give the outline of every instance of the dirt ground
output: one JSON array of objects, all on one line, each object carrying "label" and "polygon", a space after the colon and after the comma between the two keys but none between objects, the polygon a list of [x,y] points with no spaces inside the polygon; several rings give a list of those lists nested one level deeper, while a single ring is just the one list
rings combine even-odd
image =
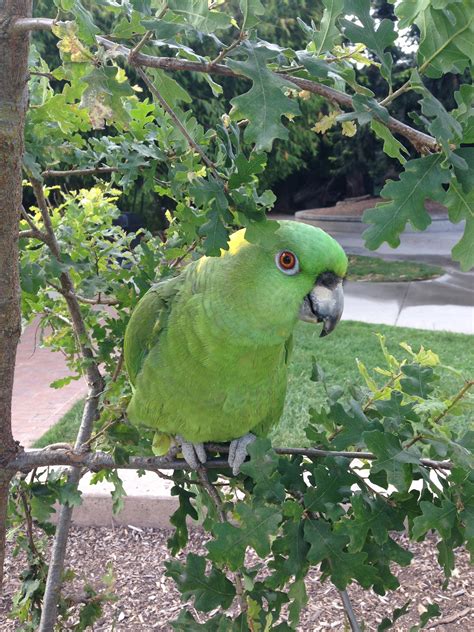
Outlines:
[{"label": "dirt ground", "polygon": [[[67,565],[93,584],[99,583],[109,564],[113,569],[115,580],[113,591],[118,600],[105,606],[103,618],[93,627],[96,632],[137,632],[158,631],[167,632],[172,629],[166,622],[176,618],[183,606],[173,581],[163,575],[164,563],[169,558],[166,543],[171,531],[120,527],[115,529],[101,528],[74,528],[71,534]],[[395,567],[395,573],[399,578],[401,588],[382,597],[353,585],[348,590],[358,619],[364,623],[366,631],[375,631],[381,620],[410,599],[412,604],[410,613],[398,621],[393,629],[399,632],[406,632],[415,624],[428,603],[438,603],[442,616],[428,623],[427,629],[434,629],[443,632],[463,632],[474,631],[474,569],[470,566],[468,553],[461,549],[456,552],[456,568],[447,590],[442,590],[444,576],[436,561],[436,540],[431,537],[424,542],[408,545],[415,556],[411,566],[404,568]],[[306,578],[309,601],[298,629],[305,632],[330,631],[342,632],[346,630],[343,609],[338,593],[329,583],[320,584],[318,572],[314,571]],[[15,579],[21,569],[21,560],[13,559],[9,550],[7,557],[5,590],[0,602],[0,631],[11,632],[19,629],[18,623],[6,619],[17,584]],[[193,531],[191,551],[202,552],[205,536],[201,531]]]}]

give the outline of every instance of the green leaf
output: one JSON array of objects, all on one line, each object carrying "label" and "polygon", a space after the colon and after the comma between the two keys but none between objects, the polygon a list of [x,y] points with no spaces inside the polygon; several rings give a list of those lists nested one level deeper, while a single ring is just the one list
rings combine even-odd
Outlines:
[{"label": "green leaf", "polygon": [[306,520],[304,529],[305,537],[310,546],[307,559],[313,564],[326,561],[325,572],[331,576],[331,580],[339,590],[344,590],[351,580],[355,579],[364,587],[370,587],[377,579],[377,573],[374,568],[366,564],[367,553],[348,553],[344,551],[347,541],[347,537],[336,533],[332,530],[329,524],[319,520]]},{"label": "green leaf", "polygon": [[157,69],[150,69],[150,71],[153,76],[154,80],[153,82],[164,99],[172,108],[176,107],[178,103],[182,102],[187,103],[191,103],[192,99],[186,90],[172,77],[164,71]]},{"label": "green leaf", "polygon": [[[217,30],[230,27],[231,23],[229,18],[225,13],[218,11],[209,9],[208,4],[208,0],[168,0],[168,5],[174,16],[177,16],[182,23],[190,26],[201,33],[212,34]],[[169,19],[168,14],[165,19]]]},{"label": "green leaf", "polygon": [[418,60],[420,71],[433,78],[437,78],[449,72],[462,73],[474,57],[474,14],[470,8],[470,0],[464,0],[460,3],[450,3],[449,9],[437,9],[429,4],[423,11],[419,13],[415,22],[420,30],[420,43],[418,51]]},{"label": "green leaf", "polygon": [[220,564],[227,564],[232,570],[236,570],[242,565],[247,547],[251,546],[260,557],[264,557],[270,553],[271,539],[276,530],[281,519],[281,513],[273,507],[260,504],[250,505],[241,502],[236,505],[235,514],[239,521],[239,528],[227,523],[217,524],[214,528],[213,532],[215,539],[206,544],[210,559]]},{"label": "green leaf", "polygon": [[319,31],[313,28],[312,41],[309,50],[318,56],[327,51],[331,51],[334,46],[340,42],[341,34],[335,22],[343,10],[344,4],[344,0],[322,0],[324,6],[324,10]]},{"label": "green leaf", "polygon": [[466,223],[463,236],[459,242],[453,247],[452,254],[452,259],[459,262],[462,270],[467,271],[474,266],[474,188],[471,188],[466,192],[460,184],[457,179],[452,179],[446,196],[445,203],[449,211],[449,217],[452,222],[457,223],[465,218]]},{"label": "green leaf", "polygon": [[180,590],[182,601],[193,598],[195,607],[204,612],[208,612],[218,607],[226,609],[230,607],[235,596],[235,589],[233,585],[227,578],[223,572],[213,567],[210,573],[206,576],[206,558],[191,553],[187,556],[186,565],[174,560],[165,563],[167,576],[172,577]]},{"label": "green leaf", "polygon": [[307,511],[316,512],[325,512],[330,511],[333,506],[346,500],[351,496],[351,486],[357,483],[357,477],[348,470],[348,464],[346,459],[336,459],[330,459],[328,465],[318,465],[312,468],[312,484],[304,495],[304,501]]},{"label": "green leaf", "polygon": [[100,129],[104,127],[106,123],[113,121],[117,121],[123,125],[127,124],[129,120],[129,115],[124,106],[123,98],[132,96],[133,92],[128,81],[118,81],[118,75],[119,69],[114,66],[101,66],[95,68],[87,75],[82,80],[87,86],[82,96],[80,107],[87,109],[91,124],[94,129]]},{"label": "green leaf", "polygon": [[432,120],[428,124],[428,128],[431,134],[445,143],[449,143],[449,141],[459,141],[462,136],[462,126],[452,115],[447,112],[442,103],[426,90],[423,90],[424,97],[419,101],[423,114]]},{"label": "green leaf", "polygon": [[388,128],[382,123],[376,119],[372,119],[371,124],[371,130],[383,141],[383,151],[389,156],[398,160],[402,165],[406,162],[406,158],[401,153],[409,154],[409,152],[405,146],[396,139]]},{"label": "green leaf", "polygon": [[365,124],[372,120],[375,117],[381,120],[382,122],[387,123],[389,119],[389,113],[387,109],[379,104],[379,102],[374,98],[361,94],[355,94],[352,100],[355,113],[347,113],[338,117],[339,122],[347,119],[356,117],[360,124]]},{"label": "green leaf", "polygon": [[404,229],[408,220],[417,230],[424,230],[431,223],[431,219],[424,205],[426,199],[444,199],[445,192],[442,185],[450,181],[450,173],[441,167],[443,155],[437,154],[408,161],[398,181],[388,181],[381,191],[381,196],[389,200],[381,203],[375,207],[364,212],[363,221],[372,225],[364,233],[367,248],[374,250],[385,241],[395,249],[400,243],[399,236]]},{"label": "green leaf", "polygon": [[433,386],[429,383],[433,381],[435,376],[432,367],[424,367],[417,364],[412,365],[406,365],[402,367],[402,371],[405,377],[401,379],[400,384],[402,391],[410,395],[412,395],[426,399],[428,394],[433,390]]},{"label": "green leaf", "polygon": [[187,544],[188,538],[187,517],[189,516],[194,520],[198,519],[197,511],[191,502],[196,496],[196,494],[185,489],[182,486],[176,485],[171,489],[171,495],[179,497],[179,507],[170,518],[170,522],[175,528],[175,533],[168,539],[168,546],[173,556]]},{"label": "green leaf", "polygon": [[374,20],[370,14],[371,5],[370,0],[345,0],[345,13],[355,15],[361,21],[362,27],[346,19],[342,19],[341,23],[344,29],[344,34],[354,43],[363,43],[373,52],[377,55],[381,63],[381,74],[391,86],[391,73],[393,61],[390,53],[384,50],[393,44],[397,37],[392,20],[384,19],[379,23],[377,28]]},{"label": "green leaf", "polygon": [[50,496],[46,496],[44,497],[35,495],[31,498],[30,503],[31,512],[34,519],[41,523],[49,522],[51,514],[56,512],[53,505],[55,499]]},{"label": "green leaf", "polygon": [[392,618],[385,617],[382,621],[377,628],[377,632],[384,632],[392,627],[399,618],[407,613],[411,602],[409,599],[401,608],[395,608],[392,615]]},{"label": "green leaf", "polygon": [[409,465],[418,463],[420,459],[415,455],[410,453],[403,448],[398,437],[390,433],[373,430],[375,431],[364,432],[363,437],[369,450],[374,453],[377,458],[371,465],[371,470],[375,473],[382,471],[386,471],[389,483],[393,484],[398,491],[407,491],[412,480]]},{"label": "green leaf", "polygon": [[474,143],[474,86],[464,83],[454,95],[458,107],[454,110],[451,113],[462,126],[462,139],[463,143]]},{"label": "green leaf", "polygon": [[279,480],[278,464],[279,460],[278,456],[273,450],[269,439],[259,438],[250,445],[247,450],[250,456],[250,461],[243,463],[241,467],[242,472],[253,479],[255,486],[252,492],[254,498],[261,498],[269,502],[283,502],[285,498],[285,489]]},{"label": "green leaf", "polygon": [[425,612],[421,614],[420,619],[420,624],[410,627],[410,632],[417,632],[426,626],[429,620],[434,617],[440,616],[441,612],[438,604],[434,603],[432,604],[427,604],[426,608],[427,608]]},{"label": "green leaf", "polygon": [[404,530],[403,516],[399,515],[390,505],[378,498],[372,499],[364,498],[360,495],[354,495],[352,498],[352,520],[348,521],[345,526],[345,531],[349,536],[350,540],[349,551],[356,552],[363,550],[369,532],[371,533],[376,543],[380,545],[387,541],[391,530],[402,531]]},{"label": "green leaf", "polygon": [[431,502],[425,501],[420,501],[420,508],[423,514],[413,519],[412,536],[415,540],[419,539],[431,530],[437,530],[443,539],[449,540],[451,533],[454,526],[456,517],[456,506],[449,500],[443,499],[440,506],[436,505]]},{"label": "green leaf", "polygon": [[78,489],[77,484],[71,482],[67,482],[59,487],[58,494],[58,501],[62,504],[72,507],[78,506],[82,504],[82,492]]},{"label": "green leaf", "polygon": [[262,17],[265,13],[265,7],[262,5],[261,0],[240,0],[239,2],[240,10],[243,16],[243,21],[241,27],[242,31],[252,28],[261,21],[260,15]]},{"label": "green leaf", "polygon": [[243,184],[254,182],[256,180],[255,176],[263,171],[266,165],[266,155],[252,152],[248,160],[243,153],[239,153],[236,158],[234,164],[235,171],[232,174],[229,179],[229,188],[236,188]]},{"label": "green leaf", "polygon": [[431,2],[431,0],[402,0],[395,6],[394,11],[399,20],[398,25],[398,29],[404,29],[412,25],[419,14],[427,8]]},{"label": "green leaf", "polygon": [[92,45],[96,43],[95,37],[101,30],[95,25],[91,14],[82,4],[80,0],[75,0],[69,10],[72,12],[76,19],[78,26],[80,39],[88,44]]},{"label": "green leaf", "polygon": [[216,210],[213,210],[207,214],[207,221],[199,229],[199,235],[204,236],[203,246],[206,254],[210,256],[219,256],[221,249],[226,250],[228,249],[228,240],[229,234],[227,229],[222,220],[220,213]]},{"label": "green leaf", "polygon": [[278,138],[286,140],[289,132],[281,122],[281,116],[286,115],[291,117],[298,115],[300,111],[296,100],[288,98],[283,92],[283,88],[290,85],[287,81],[268,70],[266,63],[277,55],[277,51],[269,49],[254,42],[245,41],[241,47],[247,57],[246,61],[229,60],[228,65],[235,71],[252,79],[252,88],[247,92],[231,100],[233,110],[232,114],[233,118],[239,120],[246,118],[250,121],[244,132],[244,139],[250,143],[254,143],[257,151],[270,151],[274,140]]}]

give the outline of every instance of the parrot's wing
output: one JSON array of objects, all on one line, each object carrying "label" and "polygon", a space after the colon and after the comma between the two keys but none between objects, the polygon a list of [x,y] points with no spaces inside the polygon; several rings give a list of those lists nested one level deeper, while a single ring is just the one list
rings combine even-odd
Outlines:
[{"label": "parrot's wing", "polygon": [[137,376],[141,369],[145,359],[150,350],[158,341],[161,332],[166,325],[173,300],[183,284],[184,274],[161,282],[151,288],[142,298],[134,310],[126,329],[124,341],[124,358],[130,380],[134,385]]}]

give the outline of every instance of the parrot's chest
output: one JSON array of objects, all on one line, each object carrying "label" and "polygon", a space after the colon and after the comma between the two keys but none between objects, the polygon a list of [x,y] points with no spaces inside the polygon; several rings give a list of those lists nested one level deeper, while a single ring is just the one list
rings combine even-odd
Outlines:
[{"label": "parrot's chest", "polygon": [[192,442],[211,441],[229,441],[239,437],[257,427],[270,426],[278,421],[282,411],[286,390],[287,376],[284,345],[272,347],[243,347],[223,341],[197,344],[195,337],[191,345],[183,338],[180,345],[173,344],[174,354],[167,359],[163,349],[154,367],[154,378],[150,384],[154,391],[152,400],[160,405],[153,411],[148,411],[155,417],[153,427],[172,434],[180,434]]}]

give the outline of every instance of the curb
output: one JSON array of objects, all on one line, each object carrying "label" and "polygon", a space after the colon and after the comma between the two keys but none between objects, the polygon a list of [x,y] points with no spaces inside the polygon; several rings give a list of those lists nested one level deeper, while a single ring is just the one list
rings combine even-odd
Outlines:
[{"label": "curb", "polygon": [[[114,485],[106,481],[91,486],[90,481],[92,474],[88,473],[81,480],[79,489],[82,493],[82,501],[81,505],[74,507],[72,518],[73,525],[95,527],[102,526],[111,527],[120,525],[144,528],[150,527],[167,529],[171,528],[170,518],[179,506],[178,498],[171,495],[172,481],[162,479],[152,472],[148,472],[140,477],[135,470],[119,469],[118,474],[122,481],[126,494],[123,500],[123,509],[117,514],[113,514],[113,501],[111,493],[114,489]],[[57,523],[57,512],[52,518],[52,522]]]}]

